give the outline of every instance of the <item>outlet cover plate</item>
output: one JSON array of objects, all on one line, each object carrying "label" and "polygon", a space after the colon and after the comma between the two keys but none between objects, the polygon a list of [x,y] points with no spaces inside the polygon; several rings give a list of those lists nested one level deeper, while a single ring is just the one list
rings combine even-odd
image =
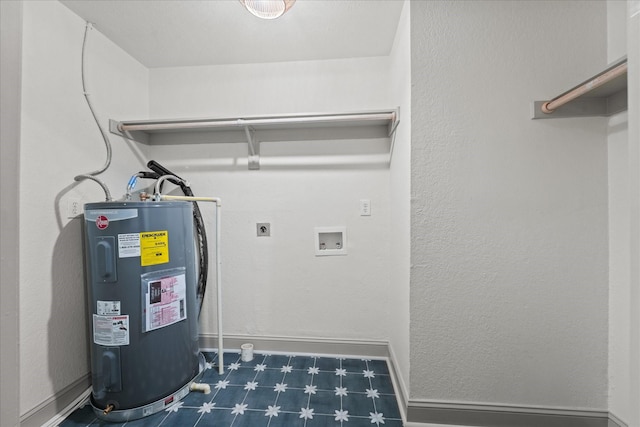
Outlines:
[{"label": "outlet cover plate", "polygon": [[80,200],[76,198],[72,198],[67,200],[67,218],[71,219],[75,218],[83,213],[83,206]]}]

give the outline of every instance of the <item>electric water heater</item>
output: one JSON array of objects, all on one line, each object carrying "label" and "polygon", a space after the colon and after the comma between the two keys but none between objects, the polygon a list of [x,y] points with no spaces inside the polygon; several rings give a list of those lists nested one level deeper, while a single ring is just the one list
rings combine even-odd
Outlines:
[{"label": "electric water heater", "polygon": [[90,322],[92,389],[91,403],[97,416],[114,422],[144,417],[159,411],[188,394],[188,386],[203,370],[204,360],[199,352],[196,293],[197,289],[196,250],[194,241],[193,208],[191,202],[176,201],[148,202],[107,202],[86,204],[84,217],[85,259]]}]

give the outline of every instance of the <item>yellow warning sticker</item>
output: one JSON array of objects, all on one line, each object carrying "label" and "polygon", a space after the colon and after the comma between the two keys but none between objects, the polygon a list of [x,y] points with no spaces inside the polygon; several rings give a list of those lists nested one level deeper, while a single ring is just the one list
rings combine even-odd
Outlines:
[{"label": "yellow warning sticker", "polygon": [[162,231],[158,231],[144,232],[140,233],[140,246],[141,266],[148,266],[166,263],[170,262],[169,261],[168,230],[164,230]]}]

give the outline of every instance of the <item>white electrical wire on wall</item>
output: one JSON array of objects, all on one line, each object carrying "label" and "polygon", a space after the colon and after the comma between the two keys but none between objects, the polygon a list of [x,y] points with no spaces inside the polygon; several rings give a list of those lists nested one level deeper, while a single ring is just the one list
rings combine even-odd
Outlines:
[{"label": "white electrical wire on wall", "polygon": [[74,177],[75,182],[87,179],[97,182],[103,189],[105,193],[106,201],[112,201],[111,194],[106,184],[96,176],[107,170],[110,165],[112,158],[112,148],[107,134],[101,125],[90,99],[90,95],[87,90],[85,69],[86,67],[86,49],[88,34],[89,30],[93,28],[93,24],[86,22],[85,30],[83,40],[81,58],[81,72],[82,88],[84,96],[90,111],[99,129],[105,144],[107,153],[107,157],[103,167],[94,171],[78,175]]}]

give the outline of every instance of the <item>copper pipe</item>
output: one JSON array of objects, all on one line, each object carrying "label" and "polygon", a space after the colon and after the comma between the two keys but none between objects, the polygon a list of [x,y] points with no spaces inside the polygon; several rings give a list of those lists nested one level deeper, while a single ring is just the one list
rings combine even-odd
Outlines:
[{"label": "copper pipe", "polygon": [[543,113],[550,114],[558,108],[583,95],[605,84],[626,73],[627,73],[627,63],[626,61],[604,72],[590,80],[576,87],[562,95],[547,102],[541,106],[541,110]]},{"label": "copper pipe", "polygon": [[110,404],[104,409],[103,414],[104,415],[108,415],[111,411],[115,409],[115,408],[114,404]]}]

